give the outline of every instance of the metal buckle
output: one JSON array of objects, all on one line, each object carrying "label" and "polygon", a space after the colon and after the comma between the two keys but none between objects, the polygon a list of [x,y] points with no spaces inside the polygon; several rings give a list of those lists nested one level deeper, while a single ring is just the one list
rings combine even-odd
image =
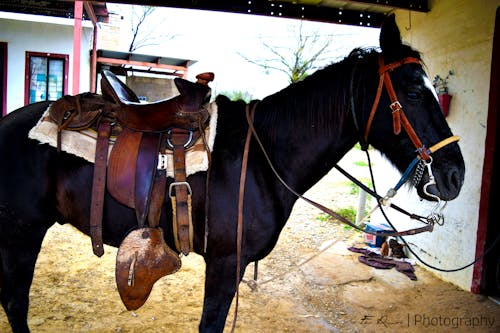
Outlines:
[{"label": "metal buckle", "polygon": [[395,100],[397,101],[395,101],[389,105],[389,106],[393,113],[396,112],[401,111],[402,109],[402,107],[399,101]]},{"label": "metal buckle", "polygon": [[192,191],[190,186],[188,182],[184,181],[179,181],[181,182],[174,182],[169,185],[169,197],[171,198],[175,195],[172,195],[172,190],[174,186],[179,186],[183,185],[186,186],[190,196],[191,194],[192,196]]},{"label": "metal buckle", "polygon": [[168,155],[167,154],[163,154],[159,153],[158,156],[157,170],[167,170],[168,165],[167,163],[168,159]]}]

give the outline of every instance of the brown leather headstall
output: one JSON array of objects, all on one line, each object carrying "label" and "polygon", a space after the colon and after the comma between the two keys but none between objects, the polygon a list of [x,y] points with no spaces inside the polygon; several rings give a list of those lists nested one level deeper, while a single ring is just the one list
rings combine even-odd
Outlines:
[{"label": "brown leather headstall", "polygon": [[394,134],[400,134],[402,125],[421,158],[425,160],[428,160],[430,156],[427,149],[421,141],[407,118],[394,90],[390,76],[391,71],[403,65],[412,63],[421,65],[421,61],[419,59],[412,57],[408,57],[398,61],[386,65],[385,66],[382,53],[379,56],[379,82],[376,95],[366,126],[364,138],[367,142],[373,119],[378,106],[384,85],[391,101],[390,108],[392,113]]}]

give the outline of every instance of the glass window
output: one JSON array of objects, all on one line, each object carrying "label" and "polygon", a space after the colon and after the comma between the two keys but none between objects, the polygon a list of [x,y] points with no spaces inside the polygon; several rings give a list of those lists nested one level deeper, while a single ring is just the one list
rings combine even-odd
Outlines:
[{"label": "glass window", "polygon": [[56,100],[62,97],[65,92],[65,79],[66,75],[65,71],[67,59],[63,56],[39,55],[28,54],[29,62],[29,71],[28,104],[48,100]]}]

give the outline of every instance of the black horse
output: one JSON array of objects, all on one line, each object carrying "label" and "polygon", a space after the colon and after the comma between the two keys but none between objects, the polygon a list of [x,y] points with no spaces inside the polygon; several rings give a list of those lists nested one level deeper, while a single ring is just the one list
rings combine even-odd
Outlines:
[{"label": "black horse", "polygon": [[[428,147],[452,135],[422,67],[417,61],[406,62],[402,59],[420,59],[419,53],[402,43],[396,21],[391,16],[382,27],[380,37],[381,50],[355,50],[342,61],[322,69],[304,80],[262,100],[255,109],[254,127],[276,170],[287,183],[299,193],[304,193],[325,175],[364,136],[379,81],[379,58],[386,64],[397,64],[389,72],[396,94],[409,122],[420,140]],[[93,164],[29,139],[26,134],[34,126],[49,103],[43,102],[26,106],[6,116],[0,123],[0,286],[0,300],[15,333],[28,332],[27,319],[30,287],[37,258],[44,236],[53,223],[70,223],[88,235]],[[232,101],[220,95],[216,100],[219,112],[218,125],[209,178],[208,230],[205,230],[205,192],[207,172],[201,172],[189,177],[193,193],[194,250],[205,258],[206,274],[203,312],[199,328],[200,332],[222,332],[236,288],[238,194],[243,152],[248,125],[245,115],[245,103]],[[260,147],[253,140],[249,153],[244,204],[241,261],[241,276],[249,263],[264,258],[274,247],[297,198],[282,185],[272,171]],[[417,155],[414,139],[403,129],[400,134],[394,134],[389,95],[383,88],[366,141],[381,152],[402,172]],[[423,188],[430,178],[426,172],[416,186],[418,194],[424,199],[452,200],[457,197],[463,183],[465,168],[459,146],[454,141],[432,154],[432,169],[437,183],[425,192]],[[103,236],[106,244],[118,247],[126,234],[137,225],[134,210],[121,205],[110,196],[106,195],[103,222]],[[159,225],[164,229],[166,242],[174,249],[171,222],[171,205],[166,202]],[[208,236],[205,252],[205,231]]]}]

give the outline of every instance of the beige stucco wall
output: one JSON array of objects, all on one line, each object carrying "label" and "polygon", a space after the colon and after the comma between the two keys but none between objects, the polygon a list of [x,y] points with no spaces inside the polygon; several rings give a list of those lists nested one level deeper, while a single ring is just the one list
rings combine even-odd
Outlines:
[{"label": "beige stucco wall", "polygon": [[145,97],[147,102],[152,102],[172,97],[179,94],[177,89],[174,83],[173,79],[139,76],[128,76],[126,79],[126,84],[140,97]]},{"label": "beige stucco wall", "polygon": [[[419,13],[403,11],[396,11],[396,17],[404,41],[420,51],[427,68],[428,77],[432,80],[436,74],[445,77],[450,70],[455,74],[449,80],[449,93],[453,95],[450,107],[450,114],[447,119],[454,133],[461,136],[460,146],[465,159],[466,171],[465,182],[459,198],[449,202],[445,210],[445,225],[436,227],[433,233],[407,238],[423,259],[436,266],[446,268],[455,268],[469,263],[474,259],[478,221],[478,212],[485,143],[492,46],[496,7],[500,6],[500,0],[430,0],[429,4],[431,9],[430,13]],[[420,202],[415,193],[405,193],[403,189],[394,201],[425,216],[434,205]],[[442,278],[453,283],[466,290],[470,290],[473,271],[471,267],[465,270],[454,273],[435,272]],[[384,190],[394,185],[399,176],[394,171],[379,188]],[[408,225],[406,219],[401,219],[401,215],[394,215],[401,229]]]}]

